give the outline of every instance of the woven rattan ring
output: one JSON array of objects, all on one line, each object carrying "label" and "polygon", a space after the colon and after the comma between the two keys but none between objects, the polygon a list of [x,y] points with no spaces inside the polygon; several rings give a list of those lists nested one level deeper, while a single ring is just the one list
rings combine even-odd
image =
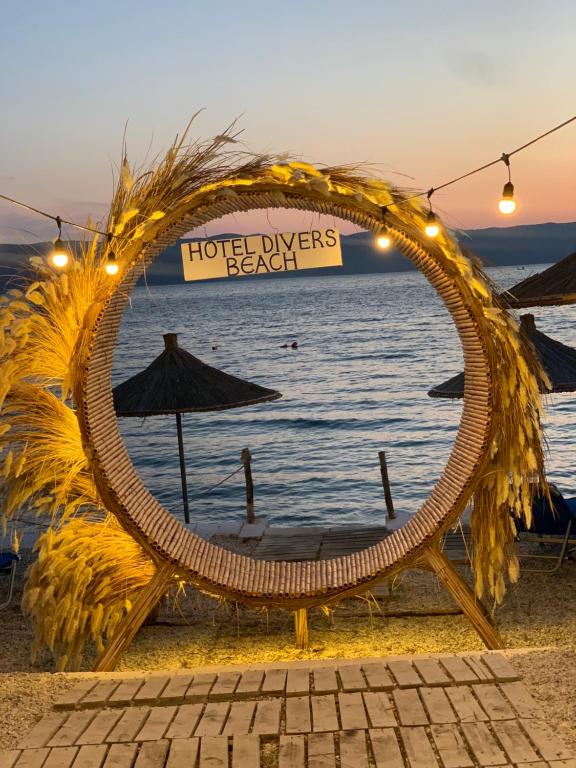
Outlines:
[{"label": "woven rattan ring", "polygon": [[421,562],[427,548],[434,547],[443,532],[460,516],[470,498],[485,463],[493,429],[490,363],[474,313],[463,297],[463,277],[441,257],[440,249],[400,212],[386,219],[394,244],[426,277],[443,301],[453,319],[461,341],[465,363],[466,387],[460,428],[447,465],[428,499],[406,524],[374,546],[351,555],[324,561],[284,562],[258,561],[226,551],[190,532],[149,493],[132,464],[118,430],[111,392],[111,375],[115,345],[122,315],[132,287],[155,257],[185,233],[229,213],[269,208],[299,209],[338,217],[377,234],[383,224],[379,208],[366,199],[304,190],[255,182],[250,186],[228,187],[223,194],[213,193],[198,197],[194,206],[172,211],[159,223],[154,242],[149,243],[117,285],[113,294],[93,319],[81,389],[75,393],[80,424],[100,494],[109,509],[157,562],[160,571],[170,572],[209,593],[247,603],[279,606],[294,610],[331,602],[347,594],[360,592],[402,568]]}]

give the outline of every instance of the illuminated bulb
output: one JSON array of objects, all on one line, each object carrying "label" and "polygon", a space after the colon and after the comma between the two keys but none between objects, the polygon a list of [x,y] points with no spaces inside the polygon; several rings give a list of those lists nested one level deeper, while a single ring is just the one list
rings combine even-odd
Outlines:
[{"label": "illuminated bulb", "polygon": [[508,182],[504,185],[502,196],[498,204],[498,208],[501,214],[508,215],[513,214],[516,208],[516,203],[514,199],[514,188],[512,182]]},{"label": "illuminated bulb", "polygon": [[390,248],[392,241],[390,237],[386,234],[381,234],[377,237],[376,242],[378,247],[383,250]]},{"label": "illuminated bulb", "polygon": [[105,266],[105,270],[107,274],[111,276],[115,276],[119,271],[119,266],[115,259],[115,255],[112,251],[108,256],[107,262]]},{"label": "illuminated bulb", "polygon": [[437,237],[440,231],[440,227],[436,216],[433,211],[430,211],[426,218],[425,232],[428,237],[433,238]]},{"label": "illuminated bulb", "polygon": [[58,268],[63,268],[67,265],[69,260],[69,256],[67,252],[61,239],[57,238],[54,244],[54,249],[52,253],[50,258],[53,265]]}]

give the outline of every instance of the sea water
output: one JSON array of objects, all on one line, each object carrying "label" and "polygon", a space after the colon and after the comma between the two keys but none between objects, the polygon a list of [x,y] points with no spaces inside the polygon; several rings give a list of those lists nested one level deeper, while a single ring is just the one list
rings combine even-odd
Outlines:
[{"label": "sea water", "polygon": [[[413,514],[430,492],[449,456],[462,412],[462,400],[430,399],[427,391],[463,369],[462,353],[453,323],[438,297],[419,272],[316,278],[312,272],[299,278],[239,280],[136,288],[125,314],[115,357],[114,385],[145,368],[163,349],[162,333],[177,332],[179,345],[212,366],[283,393],[278,401],[220,412],[184,414],[183,421],[191,517],[206,522],[237,521],[245,518],[245,490],[242,470],[214,489],[214,485],[239,467],[242,448],[248,447],[252,455],[256,513],[279,525],[381,524],[386,516],[377,452],[385,450],[395,507],[402,517]],[[120,419],[120,427],[134,464],[150,491],[177,516],[183,514],[175,416]],[[566,495],[576,495],[576,472],[573,459],[576,440],[576,395],[560,394],[546,398],[547,473]],[[574,330],[575,306],[533,309],[539,329],[565,344],[576,345]],[[490,276],[505,288],[548,265],[491,269]],[[297,351],[289,346],[297,339]]]}]

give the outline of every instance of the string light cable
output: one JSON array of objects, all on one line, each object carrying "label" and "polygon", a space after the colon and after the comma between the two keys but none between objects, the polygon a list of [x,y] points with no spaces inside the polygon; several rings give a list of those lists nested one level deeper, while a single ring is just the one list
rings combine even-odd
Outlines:
[{"label": "string light cable", "polygon": [[109,233],[89,226],[79,224],[75,222],[61,218],[60,216],[54,215],[0,193],[0,199],[35,213],[46,218],[50,219],[56,223],[60,230],[62,225],[63,224],[88,232],[105,236],[108,236]]},{"label": "string light cable", "polygon": [[[504,153],[498,158],[448,181],[434,187],[432,191],[436,192],[461,181],[496,165],[502,161],[509,167],[509,159],[513,156],[570,124],[576,120],[576,115],[557,125],[517,148],[508,153]],[[390,203],[390,206],[400,206],[412,200],[420,197],[427,196],[428,192],[424,191],[413,194],[401,200],[401,201]]]},{"label": "string light cable", "polygon": [[[386,213],[389,207],[400,207],[417,198],[426,196],[429,204],[429,211],[426,218],[425,227],[426,234],[432,238],[436,237],[440,230],[439,220],[432,208],[431,198],[433,194],[492,167],[503,161],[508,171],[508,180],[505,185],[498,206],[499,211],[505,215],[513,213],[516,208],[514,197],[514,187],[511,180],[510,158],[575,121],[575,115],[532,139],[508,153],[504,153],[496,159],[427,190],[416,193],[382,207],[382,230],[377,236],[376,242],[380,248],[386,249],[392,244],[385,222]],[[106,272],[110,275],[118,274],[118,267],[111,245],[111,239],[117,236],[99,229],[64,219],[0,193],[0,199],[54,221],[58,228],[58,236],[54,244],[54,250],[50,257],[53,264],[60,268],[66,266],[69,257],[65,250],[61,237],[62,223],[80,230],[107,237],[108,245],[108,257],[105,264]]]},{"label": "string light cable", "polygon": [[120,239],[124,239],[110,232],[105,232],[97,228],[79,224],[75,222],[61,218],[59,215],[54,215],[0,193],[0,199],[35,213],[46,218],[50,219],[55,222],[58,228],[58,235],[54,243],[52,252],[49,257],[49,260],[53,266],[59,269],[65,268],[68,264],[70,260],[70,255],[66,248],[62,239],[62,225],[64,224],[89,233],[101,235],[107,238],[108,255],[104,267],[107,274],[114,277],[119,272],[119,268],[111,243],[113,238]]},{"label": "string light cable", "polygon": [[429,204],[429,211],[426,218],[425,227],[425,233],[432,238],[436,237],[440,231],[440,221],[432,209],[431,197],[435,192],[448,187],[503,162],[507,168],[509,180],[505,183],[501,197],[498,203],[498,211],[504,215],[511,215],[516,209],[516,202],[514,198],[514,187],[511,179],[510,158],[559,130],[576,121],[575,115],[534,138],[508,153],[503,153],[500,157],[450,180],[431,188],[425,192],[419,192],[389,204],[386,208],[394,206],[400,207],[415,199],[426,196]]}]

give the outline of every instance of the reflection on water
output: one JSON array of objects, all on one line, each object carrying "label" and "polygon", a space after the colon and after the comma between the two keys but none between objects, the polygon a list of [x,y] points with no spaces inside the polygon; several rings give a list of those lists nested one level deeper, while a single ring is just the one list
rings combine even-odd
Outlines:
[{"label": "reflection on water", "polygon": [[[162,333],[177,332],[181,346],[213,366],[284,393],[282,399],[268,404],[209,414],[187,414],[183,417],[190,497],[193,497],[238,466],[241,449],[248,445],[253,455],[256,513],[268,516],[276,525],[381,523],[385,513],[377,451],[386,450],[395,507],[402,513],[413,514],[429,493],[449,455],[461,413],[461,402],[427,398],[427,390],[462,369],[462,357],[454,325],[432,289],[419,273],[402,273],[324,278],[315,277],[194,284],[136,289],[125,315],[116,355],[114,384],[144,368],[163,348]],[[134,463],[149,489],[170,509],[180,510],[180,481],[174,416],[119,421]],[[574,396],[553,395],[547,408],[548,474],[568,494],[576,491],[571,459],[574,445]],[[191,504],[193,518],[206,522],[237,520],[244,515],[243,477],[241,472],[213,492]],[[539,328],[558,340],[573,345],[573,307],[534,309]],[[491,269],[491,277],[508,287],[540,267]],[[280,348],[298,338],[299,350]]]}]

